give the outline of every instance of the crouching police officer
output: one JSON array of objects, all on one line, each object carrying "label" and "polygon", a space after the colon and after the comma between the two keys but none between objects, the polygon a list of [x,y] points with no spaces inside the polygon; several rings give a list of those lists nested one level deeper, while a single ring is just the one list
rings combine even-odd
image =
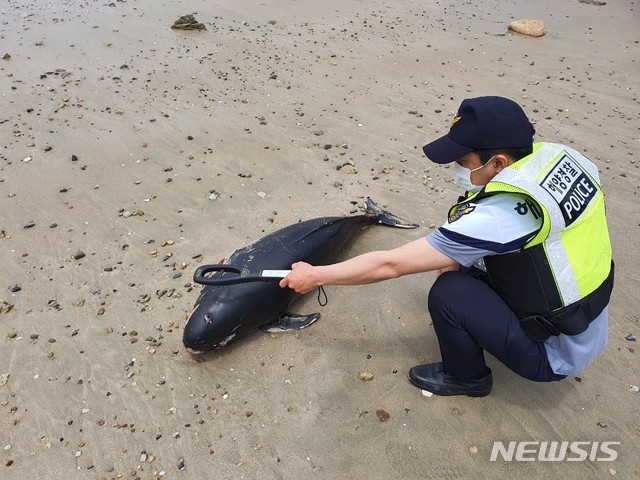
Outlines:
[{"label": "crouching police officer", "polygon": [[419,272],[438,271],[438,276],[429,293],[428,304],[443,361],[411,368],[409,378],[414,385],[439,395],[488,396],[492,386],[492,375],[483,358],[486,350],[519,375],[538,382],[556,381],[583,371],[605,348],[608,336],[608,304],[613,284],[613,263],[602,192],[597,167],[584,156],[566,145],[533,142],[534,129],[520,105],[506,98],[491,96],[463,100],[448,134],[422,147],[426,156],[437,164],[452,164],[456,181],[466,192],[451,209],[446,223],[426,237],[389,251],[369,252],[334,265],[314,266],[301,262],[292,265],[292,272],[279,283],[302,294],[322,285],[362,285]]}]

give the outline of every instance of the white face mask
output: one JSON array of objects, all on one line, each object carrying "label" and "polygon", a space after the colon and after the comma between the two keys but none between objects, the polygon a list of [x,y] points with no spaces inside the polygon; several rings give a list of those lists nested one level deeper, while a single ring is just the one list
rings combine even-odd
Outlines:
[{"label": "white face mask", "polygon": [[494,156],[488,161],[483,165],[472,170],[469,169],[462,166],[457,162],[454,162],[454,175],[456,184],[465,190],[471,193],[475,193],[481,190],[483,186],[479,186],[475,185],[471,182],[471,173],[481,169],[484,167],[496,157]]}]

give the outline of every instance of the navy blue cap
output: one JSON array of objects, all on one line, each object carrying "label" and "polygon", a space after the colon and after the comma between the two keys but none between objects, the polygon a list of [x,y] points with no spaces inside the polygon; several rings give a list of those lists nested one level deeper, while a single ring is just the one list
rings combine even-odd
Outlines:
[{"label": "navy blue cap", "polygon": [[426,156],[435,163],[442,164],[454,162],[469,153],[479,149],[492,149],[525,147],[532,144],[535,130],[521,107],[514,101],[503,97],[493,96],[466,99],[461,103],[456,116],[453,120],[448,134],[424,146],[423,150]]}]

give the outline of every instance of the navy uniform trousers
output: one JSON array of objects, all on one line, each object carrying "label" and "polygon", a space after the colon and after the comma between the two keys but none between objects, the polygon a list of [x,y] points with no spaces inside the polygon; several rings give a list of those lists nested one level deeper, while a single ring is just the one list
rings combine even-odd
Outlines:
[{"label": "navy uniform trousers", "polygon": [[451,376],[459,378],[480,378],[487,373],[484,355],[485,350],[522,377],[535,381],[544,382],[561,380],[567,376],[554,374],[547,359],[544,343],[532,340],[523,331],[516,316],[499,295],[484,282],[464,271],[442,273],[434,283],[429,294],[428,305],[434,327],[439,343],[444,371]]}]

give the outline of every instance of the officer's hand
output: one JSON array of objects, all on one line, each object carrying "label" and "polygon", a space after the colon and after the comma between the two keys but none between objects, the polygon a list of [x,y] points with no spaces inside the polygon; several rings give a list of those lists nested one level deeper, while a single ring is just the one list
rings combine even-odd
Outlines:
[{"label": "officer's hand", "polygon": [[308,263],[302,262],[296,262],[291,267],[292,271],[284,278],[279,282],[279,286],[283,288],[289,287],[298,293],[303,294],[310,292],[318,286],[313,277],[314,267]]}]

